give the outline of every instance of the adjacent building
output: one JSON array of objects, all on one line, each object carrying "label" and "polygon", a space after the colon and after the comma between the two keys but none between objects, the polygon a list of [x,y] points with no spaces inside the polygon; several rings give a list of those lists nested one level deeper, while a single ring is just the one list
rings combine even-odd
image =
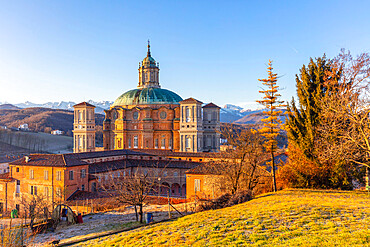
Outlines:
[{"label": "adjacent building", "polygon": [[128,176],[133,173],[138,171],[145,174],[149,173],[151,177],[155,177],[158,182],[153,189],[153,195],[157,196],[186,197],[186,177],[185,172],[195,167],[200,163],[174,156],[168,157],[165,155],[160,155],[129,150],[111,150],[113,151],[90,152],[62,154],[31,154],[15,161],[9,163],[9,172],[4,174],[0,174],[0,212],[8,212],[14,208],[22,209],[22,202],[26,199],[33,196],[40,196],[46,200],[51,205],[66,201],[77,191],[84,191],[90,193],[94,193],[99,191],[100,185],[112,177],[117,178],[124,176]]}]

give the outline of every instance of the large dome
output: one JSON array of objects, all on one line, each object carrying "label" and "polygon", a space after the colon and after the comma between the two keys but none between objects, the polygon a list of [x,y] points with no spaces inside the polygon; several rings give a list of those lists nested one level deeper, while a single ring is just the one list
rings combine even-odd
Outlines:
[{"label": "large dome", "polygon": [[179,95],[169,90],[158,88],[154,88],[150,87],[148,88],[138,89],[134,89],[126,92],[116,99],[114,103],[110,106],[112,107],[117,106],[132,105],[136,105],[159,104],[178,104],[183,99]]}]

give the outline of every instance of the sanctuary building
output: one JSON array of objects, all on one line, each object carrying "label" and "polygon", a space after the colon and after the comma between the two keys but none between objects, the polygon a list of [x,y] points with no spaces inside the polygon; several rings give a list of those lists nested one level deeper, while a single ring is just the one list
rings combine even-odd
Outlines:
[{"label": "sanctuary building", "polygon": [[[191,98],[183,100],[176,92],[161,88],[159,81],[159,65],[151,55],[149,42],[147,55],[139,65],[139,80],[137,88],[125,92],[114,101],[109,110],[105,110],[105,119],[103,123],[103,150],[136,149],[162,149],[177,152],[220,152],[220,107],[212,103],[205,104],[197,99]],[[94,106],[84,102],[75,106],[74,139],[74,152],[93,152],[95,147],[92,140],[95,136],[94,110]]]}]

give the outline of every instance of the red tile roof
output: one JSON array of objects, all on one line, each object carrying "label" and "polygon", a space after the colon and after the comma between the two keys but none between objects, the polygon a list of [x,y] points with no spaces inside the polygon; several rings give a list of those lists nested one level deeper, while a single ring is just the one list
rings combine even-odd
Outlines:
[{"label": "red tile roof", "polygon": [[201,104],[204,103],[200,101],[193,98],[190,98],[186,99],[182,101],[178,102],[181,103],[199,103]]},{"label": "red tile roof", "polygon": [[[66,155],[62,154],[31,154],[29,155],[17,160],[10,163],[11,165],[32,166],[48,166],[61,167],[65,167],[83,165],[87,164],[87,163],[74,157],[69,157],[71,156],[66,157]],[[30,157],[29,158],[28,162],[26,162],[26,157]]]},{"label": "red tile roof", "polygon": [[10,177],[10,173],[9,172],[7,173],[0,174],[0,180],[6,180],[13,179]]},{"label": "red tile roof", "polygon": [[221,175],[221,170],[216,168],[218,168],[218,166],[217,164],[209,163],[201,163],[201,164],[195,167],[194,168],[187,171],[186,174],[194,174],[211,175]]},{"label": "red tile roof", "polygon": [[132,149],[140,152],[155,155],[161,156],[180,157],[196,157],[203,158],[201,157],[208,158],[212,158],[217,157],[218,153],[206,152],[174,152],[170,150],[156,149]]},{"label": "red tile roof", "polygon": [[127,160],[108,161],[89,165],[89,174],[93,174],[112,171],[128,168],[135,167],[139,167],[160,168],[168,168],[187,169],[185,170],[191,169],[199,165],[199,162],[186,161],[170,160],[147,160],[125,159]]},{"label": "red tile roof", "polygon": [[78,107],[82,106],[95,107],[95,106],[89,103],[85,102],[81,102],[81,103],[75,105],[72,107]]},{"label": "red tile roof", "polygon": [[209,103],[202,107],[203,108],[222,108],[218,106],[211,102],[212,103]]}]

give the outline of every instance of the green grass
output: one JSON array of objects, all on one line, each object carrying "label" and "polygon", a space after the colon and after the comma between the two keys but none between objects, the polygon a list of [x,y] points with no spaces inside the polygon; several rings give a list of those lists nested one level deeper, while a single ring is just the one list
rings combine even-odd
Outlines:
[{"label": "green grass", "polygon": [[251,246],[370,246],[370,198],[367,193],[353,192],[330,191],[296,190],[285,190],[274,193],[264,194],[249,202],[223,209],[208,211],[186,216],[170,222],[165,222],[150,226],[81,243],[77,246],[156,246],[160,245],[167,246],[240,246],[244,245]]}]

